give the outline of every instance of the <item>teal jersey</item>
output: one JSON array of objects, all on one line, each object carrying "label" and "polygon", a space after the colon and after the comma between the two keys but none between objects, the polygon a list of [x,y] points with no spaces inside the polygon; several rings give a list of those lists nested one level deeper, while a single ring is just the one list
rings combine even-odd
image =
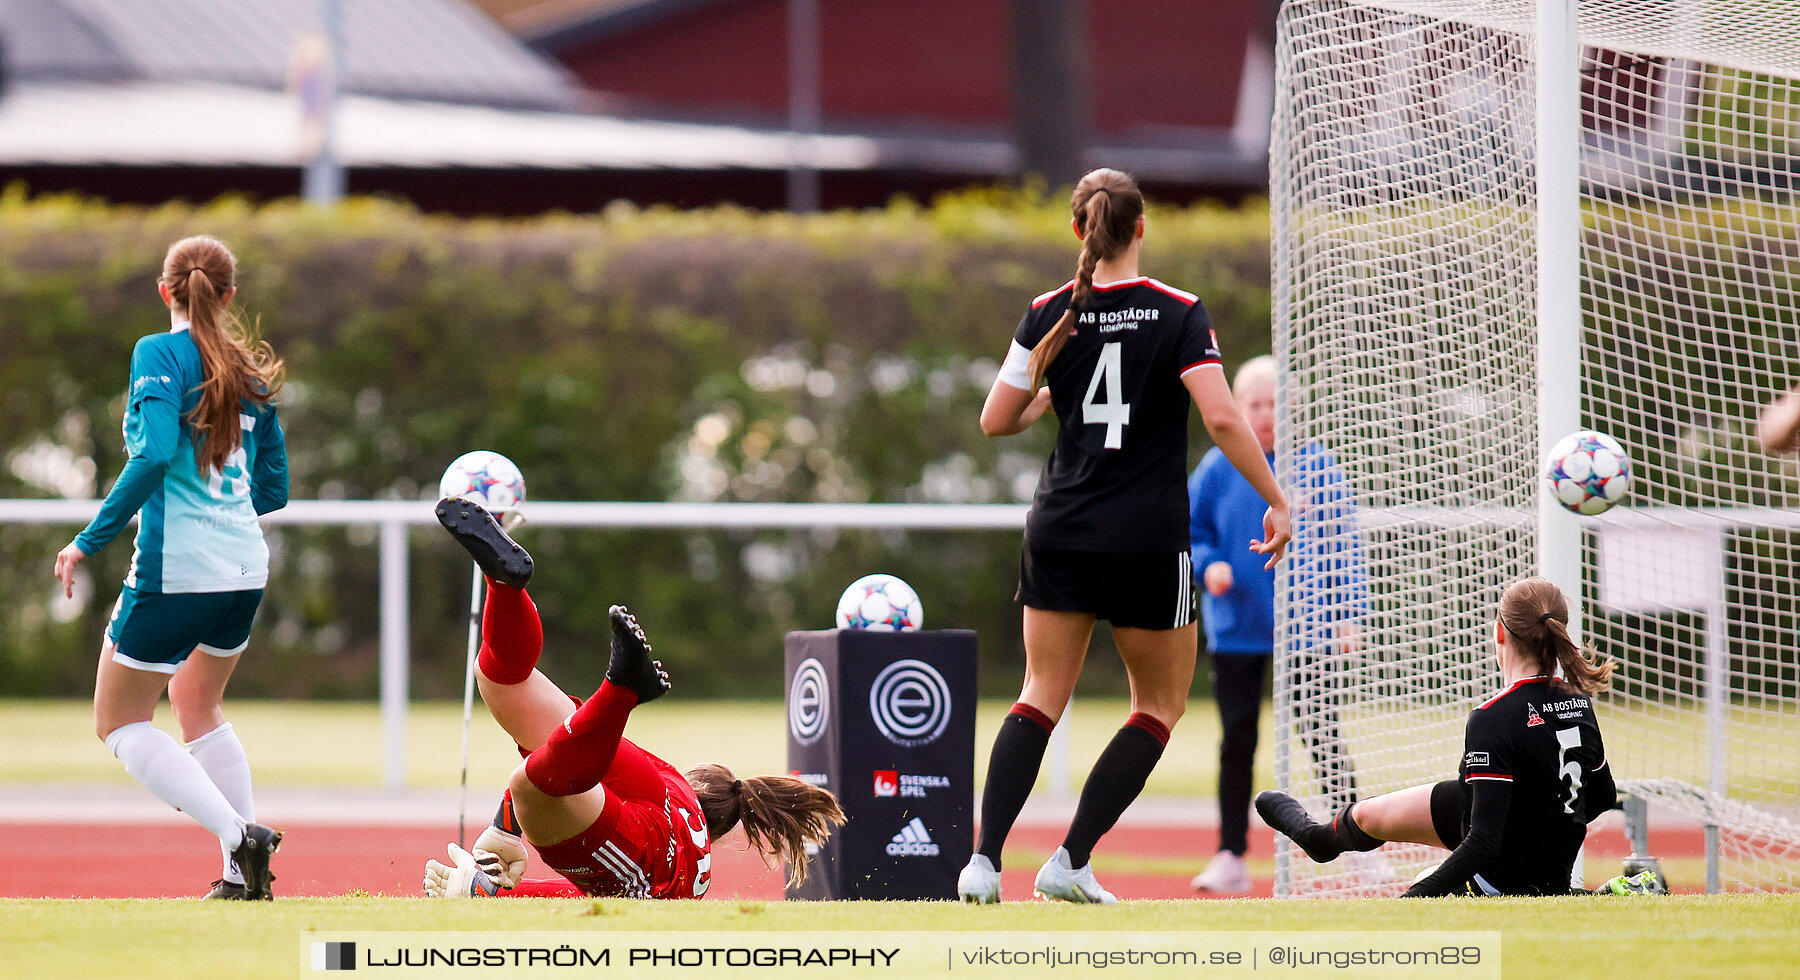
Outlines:
[{"label": "teal jersey", "polygon": [[222,468],[200,473],[195,455],[195,430],[186,419],[199,403],[204,374],[200,354],[184,323],[178,323],[170,332],[141,338],[134,349],[124,426],[128,462],[93,520],[75,542],[89,556],[112,541],[134,514],[141,516],[135,554],[124,585],[143,591],[173,593],[225,592],[264,588],[268,575],[268,551],[257,517],[286,505],[288,489],[285,443],[275,406],[244,402],[240,408],[241,444]]}]

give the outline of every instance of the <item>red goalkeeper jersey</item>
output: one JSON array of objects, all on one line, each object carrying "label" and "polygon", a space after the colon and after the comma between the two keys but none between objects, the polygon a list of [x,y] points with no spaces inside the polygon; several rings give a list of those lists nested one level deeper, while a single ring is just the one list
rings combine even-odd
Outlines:
[{"label": "red goalkeeper jersey", "polygon": [[693,790],[679,770],[623,738],[616,757],[602,782],[607,797],[600,817],[581,834],[556,844],[535,847],[545,863],[590,896],[669,899],[699,898],[705,894],[710,880],[710,845],[705,819]]}]

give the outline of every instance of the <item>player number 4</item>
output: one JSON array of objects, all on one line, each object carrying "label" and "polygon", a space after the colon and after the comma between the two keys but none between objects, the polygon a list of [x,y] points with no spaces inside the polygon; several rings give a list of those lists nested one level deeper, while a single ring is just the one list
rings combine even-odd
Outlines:
[{"label": "player number 4", "polygon": [[[1103,424],[1107,426],[1103,446],[1108,449],[1122,449],[1124,425],[1129,424],[1131,405],[1121,400],[1123,393],[1122,370],[1122,345],[1118,341],[1103,345],[1097,366],[1082,402],[1082,418],[1086,424]],[[1103,386],[1105,401],[1096,401],[1096,395],[1101,394]]]}]

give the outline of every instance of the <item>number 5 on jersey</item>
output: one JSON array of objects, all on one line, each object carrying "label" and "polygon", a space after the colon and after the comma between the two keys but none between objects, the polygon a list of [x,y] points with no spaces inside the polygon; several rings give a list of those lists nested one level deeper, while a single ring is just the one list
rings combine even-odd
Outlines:
[{"label": "number 5 on jersey", "polygon": [[[1122,345],[1118,341],[1104,344],[1095,370],[1082,402],[1082,416],[1085,424],[1103,424],[1107,426],[1103,446],[1108,449],[1122,449],[1124,426],[1130,422],[1130,404],[1123,402],[1122,361]],[[1096,401],[1096,394],[1104,394],[1105,401]]]},{"label": "number 5 on jersey", "polygon": [[1568,779],[1570,783],[1568,797],[1564,802],[1565,813],[1575,814],[1575,805],[1580,801],[1583,782],[1583,770],[1579,762],[1568,757],[1568,753],[1581,748],[1581,732],[1579,728],[1567,728],[1556,731],[1556,737],[1559,747],[1558,757],[1560,765],[1559,776]]}]

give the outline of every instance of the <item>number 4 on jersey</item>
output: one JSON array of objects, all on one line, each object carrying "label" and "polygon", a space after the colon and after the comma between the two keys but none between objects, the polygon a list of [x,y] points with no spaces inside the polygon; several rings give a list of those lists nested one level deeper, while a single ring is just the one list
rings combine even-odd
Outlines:
[{"label": "number 4 on jersey", "polygon": [[[1086,424],[1103,424],[1107,426],[1103,446],[1108,449],[1122,449],[1124,426],[1130,422],[1130,404],[1123,402],[1122,363],[1122,344],[1117,342],[1104,344],[1094,373],[1082,402],[1082,418]],[[1103,384],[1105,401],[1096,401],[1096,394],[1101,393]]]}]

